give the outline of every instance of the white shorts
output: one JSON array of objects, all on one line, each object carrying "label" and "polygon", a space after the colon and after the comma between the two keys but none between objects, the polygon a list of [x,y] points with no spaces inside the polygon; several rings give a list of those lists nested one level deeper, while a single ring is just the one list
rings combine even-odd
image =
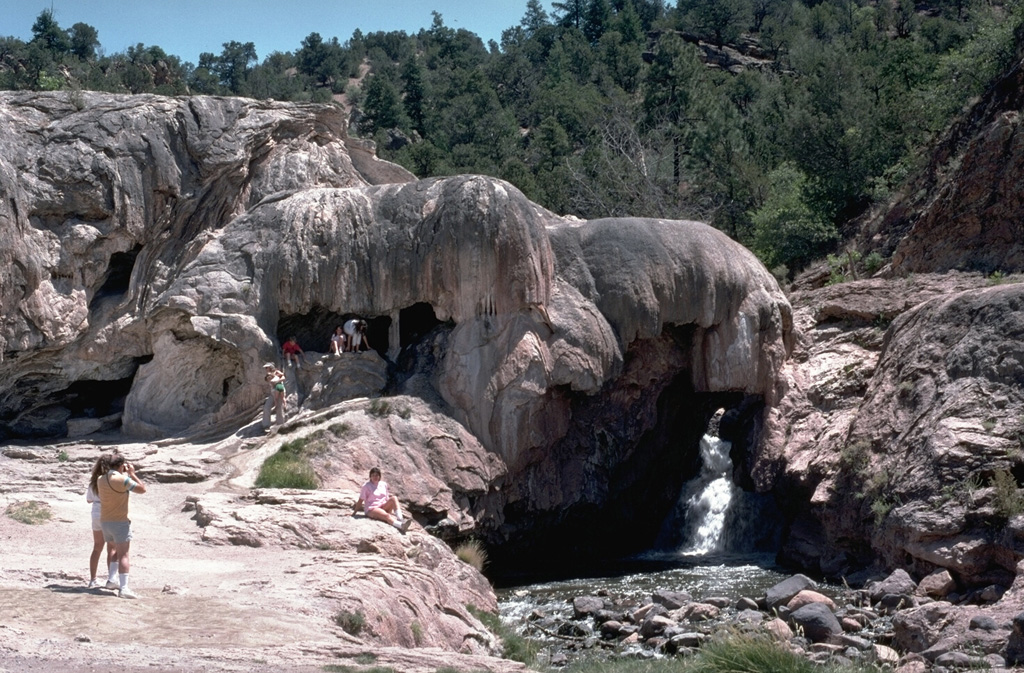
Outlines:
[{"label": "white shorts", "polygon": [[92,531],[102,531],[101,522],[99,516],[91,516],[92,526]]}]

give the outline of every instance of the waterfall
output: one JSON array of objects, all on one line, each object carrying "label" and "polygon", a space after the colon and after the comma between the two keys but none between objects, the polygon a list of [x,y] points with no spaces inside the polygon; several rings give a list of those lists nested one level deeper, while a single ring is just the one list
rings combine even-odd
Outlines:
[{"label": "waterfall", "polygon": [[679,551],[687,555],[703,555],[723,550],[727,517],[731,506],[739,491],[731,479],[732,465],[730,455],[731,443],[716,437],[704,434],[700,442],[700,451],[703,464],[700,474],[684,490],[679,504],[684,508],[687,533],[684,545]]}]

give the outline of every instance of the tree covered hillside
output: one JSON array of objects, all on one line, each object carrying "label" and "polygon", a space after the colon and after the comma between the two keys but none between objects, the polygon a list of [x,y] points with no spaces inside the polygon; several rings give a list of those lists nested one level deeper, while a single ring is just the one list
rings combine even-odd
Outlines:
[{"label": "tree covered hillside", "polygon": [[950,0],[677,0],[568,0],[546,4],[530,0],[521,22],[487,45],[471,32],[446,26],[441,15],[419,33],[355,31],[347,40],[310,33],[293,52],[269,54],[260,62],[253,43],[226,42],[221,54],[203,53],[196,65],[141,43],[123,53],[101,55],[98,31],[83,22],[63,29],[46,10],[32,26],[33,39],[0,38],[0,88],[43,90],[92,90],[133,93],[237,95],[284,100],[332,102],[352,108],[352,134],[374,138],[380,156],[401,163],[420,177],[479,172],[509,180],[535,201],[555,211],[590,218],[625,215],[699,219],[712,223],[755,250],[771,268],[795,270],[839,245],[843,224],[885,198],[915,166],[920,151],[966,104],[1016,61],[1023,10],[1020,1]]}]

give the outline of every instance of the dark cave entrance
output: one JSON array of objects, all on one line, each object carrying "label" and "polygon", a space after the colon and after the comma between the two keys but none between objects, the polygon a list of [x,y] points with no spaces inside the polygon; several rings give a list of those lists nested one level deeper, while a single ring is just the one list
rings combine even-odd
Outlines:
[{"label": "dark cave entrance", "polygon": [[[732,483],[750,489],[749,462],[760,432],[764,407],[762,399],[739,392],[695,392],[688,360],[694,331],[676,327],[648,343],[632,344],[623,375],[595,397],[579,396],[566,389],[554,393],[568,399],[573,411],[570,431],[552,447],[540,452],[514,481],[525,486],[506,500],[503,526],[488,538],[490,558],[488,575],[498,584],[509,585],[560,578],[600,575],[636,555],[654,552],[664,524],[677,507],[684,487],[702,472],[700,443],[715,412],[727,410],[719,424],[719,435],[731,441]],[[533,506],[534,501],[561,497],[565,504],[544,509]]]},{"label": "dark cave entrance", "polygon": [[121,426],[120,417],[139,366],[151,360],[152,356],[133,359],[130,365],[131,374],[123,378],[108,380],[80,380],[72,382],[64,389],[56,391],[45,391],[46,380],[33,377],[24,377],[14,383],[14,391],[26,399],[32,399],[38,401],[31,407],[5,410],[4,416],[0,421],[0,438],[39,439],[61,438],[68,435],[68,422],[79,419],[108,419],[101,429],[105,431],[115,430]]},{"label": "dark cave entrance", "polygon": [[400,348],[404,349],[419,342],[435,328],[443,324],[436,316],[433,305],[421,302],[400,310],[399,321]]},{"label": "dark cave entrance", "polygon": [[137,258],[143,247],[136,246],[127,252],[115,252],[111,256],[103,282],[90,301],[89,310],[94,310],[98,305],[106,300],[112,299],[119,300],[129,291],[131,278]]},{"label": "dark cave entrance", "polygon": [[298,343],[303,350],[326,354],[330,352],[330,339],[337,326],[343,326],[346,321],[353,318],[362,318],[368,322],[367,339],[371,348],[386,358],[389,346],[389,332],[391,324],[391,318],[387,316],[370,317],[347,313],[339,313],[323,309],[315,309],[307,314],[282,314],[279,318],[276,335],[279,348],[290,336],[295,336]]}]

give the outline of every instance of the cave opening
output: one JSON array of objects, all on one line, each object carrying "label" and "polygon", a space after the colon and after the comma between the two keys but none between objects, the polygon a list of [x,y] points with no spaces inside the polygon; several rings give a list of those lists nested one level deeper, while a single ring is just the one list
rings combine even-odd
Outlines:
[{"label": "cave opening", "polygon": [[107,381],[97,380],[84,380],[76,381],[58,394],[63,398],[63,404],[70,410],[72,418],[99,418],[123,412],[126,398],[131,388],[135,373],[125,378]]},{"label": "cave opening", "polygon": [[137,258],[143,246],[136,246],[129,251],[113,253],[110,258],[107,270],[102,283],[95,293],[89,304],[89,311],[93,310],[102,302],[111,298],[120,299],[130,290],[130,282]]},{"label": "cave opening", "polygon": [[[713,417],[718,421],[711,429],[730,442],[722,458],[731,488],[746,491],[753,487],[748,473],[763,421],[764,405],[761,397],[737,392],[704,392],[695,390],[689,361],[694,334],[679,328],[645,344],[633,344],[625,373],[596,396],[582,396],[567,390],[557,393],[571,398],[572,413],[571,428],[561,440],[536,455],[515,482],[527,485],[504,502],[503,524],[488,537],[489,575],[496,584],[506,586],[549,580],[600,575],[658,564],[678,564],[685,530],[678,520],[680,501],[688,486],[701,475],[704,465],[700,447]],[[762,502],[735,512],[729,522],[742,542],[732,543],[737,553],[759,553],[763,559],[775,551],[782,525],[753,514],[761,505],[768,511],[775,505],[771,496],[758,497]],[[666,538],[665,529],[679,528]],[[538,507],[536,502],[557,503]]]},{"label": "cave opening", "polygon": [[330,353],[330,338],[337,326],[343,326],[346,321],[353,318],[361,318],[367,321],[367,340],[371,348],[386,358],[389,345],[389,332],[392,318],[386,316],[370,317],[347,313],[340,313],[321,308],[315,308],[311,312],[304,314],[280,314],[276,334],[279,346],[287,341],[291,336],[295,336],[298,343],[303,350],[321,353]]},{"label": "cave opening", "polygon": [[120,418],[139,366],[152,359],[152,355],[134,359],[128,364],[122,363],[121,371],[130,370],[130,374],[121,378],[106,380],[84,379],[71,382],[65,388],[58,390],[48,389],[44,382],[25,376],[13,385],[24,397],[20,408],[6,408],[0,420],[0,438],[31,439],[48,439],[69,436],[69,423],[87,419],[102,419],[104,423],[92,423],[81,426],[93,429],[84,432],[117,430],[121,424]]},{"label": "cave opening", "polygon": [[399,326],[400,348],[404,349],[419,342],[435,328],[445,323],[438,319],[432,305],[424,302],[420,302],[406,308],[401,309],[399,316]]}]

